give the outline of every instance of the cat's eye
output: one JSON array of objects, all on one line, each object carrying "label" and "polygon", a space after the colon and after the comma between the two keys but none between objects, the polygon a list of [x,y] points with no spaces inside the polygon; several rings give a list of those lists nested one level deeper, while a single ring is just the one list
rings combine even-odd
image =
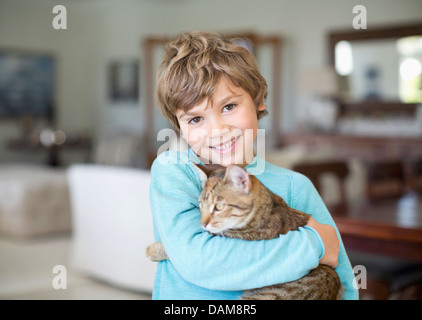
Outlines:
[{"label": "cat's eye", "polygon": [[215,206],[215,210],[220,211],[224,208],[224,205],[221,203],[217,203]]}]

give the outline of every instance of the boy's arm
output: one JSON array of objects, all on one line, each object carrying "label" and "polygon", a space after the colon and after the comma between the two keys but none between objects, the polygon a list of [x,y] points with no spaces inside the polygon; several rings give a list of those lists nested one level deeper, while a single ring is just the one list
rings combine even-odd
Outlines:
[{"label": "boy's arm", "polygon": [[195,177],[188,175],[188,165],[172,164],[160,164],[157,160],[152,167],[152,179],[150,191],[151,204],[158,236],[157,240],[161,241],[172,263],[181,276],[187,281],[199,286],[216,290],[243,290],[296,280],[300,278],[317,266],[323,252],[323,245],[321,239],[314,229],[306,226],[275,239],[258,241],[250,241],[214,236],[203,230],[200,224],[200,213],[197,205],[200,189]]},{"label": "boy's arm", "polygon": [[[328,210],[319,194],[309,179],[302,175],[294,172],[294,187],[292,205],[295,209],[305,212],[311,215],[318,223],[332,226],[336,230],[339,243],[338,263],[335,269],[338,274],[345,289],[344,300],[351,300],[358,299],[358,290],[353,287],[354,275],[350,262],[342,242],[340,234]],[[307,224],[312,227],[315,222],[311,222]],[[337,246],[336,242],[333,246]]]}]

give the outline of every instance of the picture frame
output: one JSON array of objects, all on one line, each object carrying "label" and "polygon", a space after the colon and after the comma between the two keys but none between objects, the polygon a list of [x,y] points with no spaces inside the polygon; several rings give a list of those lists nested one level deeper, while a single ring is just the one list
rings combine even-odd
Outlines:
[{"label": "picture frame", "polygon": [[0,118],[20,118],[24,116],[29,116],[35,118],[46,118],[52,121],[55,90],[56,59],[53,54],[14,49],[6,49],[0,48]]},{"label": "picture frame", "polygon": [[134,59],[135,60],[125,60],[113,61],[109,64],[108,77],[108,97],[110,102],[115,103],[123,102],[124,103],[137,103],[139,98],[139,69],[140,65],[139,61]]}]

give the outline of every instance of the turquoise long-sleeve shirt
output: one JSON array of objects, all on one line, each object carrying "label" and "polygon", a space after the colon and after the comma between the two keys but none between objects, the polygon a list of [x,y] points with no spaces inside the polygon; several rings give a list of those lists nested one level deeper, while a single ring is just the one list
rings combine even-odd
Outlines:
[{"label": "turquoise long-sleeve shirt", "polygon": [[[191,162],[201,163],[196,155],[189,149],[183,152],[167,151],[158,156],[151,169],[152,179],[150,189],[150,198],[153,215],[155,238],[162,243],[170,259],[158,263],[153,292],[153,299],[202,299],[206,300],[219,299],[238,299],[243,290],[296,280],[307,274],[310,270],[316,267],[324,253],[324,245],[318,233],[311,227],[305,226],[271,240],[249,241],[212,235],[202,228],[200,222],[201,215],[198,206],[198,199],[201,189],[201,182]],[[358,299],[358,292],[353,286],[354,274],[337,229],[332,218],[318,193],[308,178],[301,174],[271,164],[256,156],[252,162],[245,168],[250,174],[254,174],[267,188],[284,199],[291,207],[312,215],[317,222],[334,226],[337,231],[340,241],[339,263],[336,270],[345,288],[344,299]]]}]

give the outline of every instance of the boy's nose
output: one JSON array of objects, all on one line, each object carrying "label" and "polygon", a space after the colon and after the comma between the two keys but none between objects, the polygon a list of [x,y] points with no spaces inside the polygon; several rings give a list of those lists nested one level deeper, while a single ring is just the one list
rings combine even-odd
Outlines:
[{"label": "boy's nose", "polygon": [[212,138],[219,138],[224,136],[230,133],[229,126],[223,123],[219,123],[216,125],[209,129],[211,130],[210,131],[209,136]]},{"label": "boy's nose", "polygon": [[226,134],[229,129],[229,125],[225,122],[223,117],[217,116],[213,116],[215,117],[210,117],[209,124],[209,128],[208,128],[210,132],[209,131],[210,136],[216,136]]}]

